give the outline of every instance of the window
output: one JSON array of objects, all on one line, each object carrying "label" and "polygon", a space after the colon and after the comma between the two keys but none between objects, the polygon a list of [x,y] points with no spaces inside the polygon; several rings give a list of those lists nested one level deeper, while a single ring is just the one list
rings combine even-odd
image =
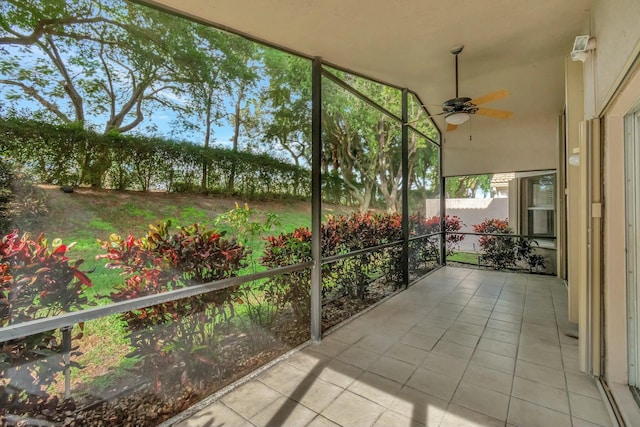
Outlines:
[{"label": "window", "polygon": [[555,236],[555,174],[547,174],[543,175],[523,178],[523,188],[526,195],[523,199],[526,204],[526,209],[522,233],[531,236]]}]

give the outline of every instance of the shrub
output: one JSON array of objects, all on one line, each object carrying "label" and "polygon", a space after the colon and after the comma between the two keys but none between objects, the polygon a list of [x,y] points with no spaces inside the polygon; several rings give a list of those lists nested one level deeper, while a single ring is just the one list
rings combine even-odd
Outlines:
[{"label": "shrub", "polygon": [[[262,288],[265,294],[265,298],[269,301],[280,311],[290,305],[298,322],[302,324],[308,324],[310,320],[310,268],[270,278]],[[261,259],[262,265],[272,269],[311,261],[311,232],[307,227],[295,229],[292,233],[281,233],[280,235],[267,237],[263,256]]]},{"label": "shrub", "polygon": [[479,237],[478,241],[483,253],[480,257],[490,266],[497,270],[516,267],[518,262],[523,261],[530,271],[539,268],[544,268],[544,259],[541,255],[533,254],[533,244],[538,245],[535,240],[529,240],[512,236],[513,230],[509,225],[507,219],[503,220],[497,219],[485,219],[481,224],[472,225],[474,232],[496,234],[491,236],[484,235]]},{"label": "shrub", "polygon": [[[109,241],[100,243],[107,253],[97,257],[108,259],[107,268],[122,268],[125,280],[111,295],[112,300],[121,301],[158,293],[194,284],[201,284],[236,276],[244,264],[248,251],[234,240],[224,238],[225,233],[214,230],[207,230],[198,224],[188,227],[181,227],[174,233],[169,233],[170,221],[150,227],[150,232],[143,238],[111,236]],[[241,302],[236,293],[238,287],[231,287],[169,302],[122,314],[134,351],[129,355],[143,358],[141,368],[152,378],[158,390],[171,391],[168,386],[189,383],[204,372],[222,374],[217,371],[215,348],[220,336],[217,326],[234,315],[234,303]]]},{"label": "shrub", "polygon": [[48,203],[44,192],[33,184],[32,179],[21,170],[16,168],[8,160],[0,160],[0,233],[8,233],[14,227],[28,228],[41,217],[48,213]]},{"label": "shrub", "polygon": [[[373,252],[363,253],[323,266],[323,297],[327,299],[347,295],[353,298],[366,299],[369,284],[381,277],[387,283],[399,286],[402,280],[401,248],[397,245]],[[402,235],[400,214],[353,213],[349,215],[328,216],[321,228],[321,249],[323,258],[346,253],[400,240]],[[310,298],[310,271],[306,269],[272,278],[265,284],[265,291],[269,298],[273,298],[280,309],[290,306],[299,321],[308,323]],[[307,228],[298,228],[293,232],[267,237],[262,264],[270,268],[275,268],[311,261],[311,231]]]},{"label": "shrub", "polygon": [[[410,254],[409,261],[411,269],[416,269],[423,263],[430,261],[437,261],[440,257],[440,240],[439,236],[435,236],[419,240],[412,241],[410,245]],[[455,234],[464,225],[459,217],[446,215],[445,220],[446,243],[445,248],[447,257],[458,251],[460,243],[466,237],[462,234]],[[409,221],[410,227],[410,231],[412,235],[420,236],[437,233],[441,230],[441,220],[440,216],[434,216],[429,218],[418,215],[410,216]]]},{"label": "shrub", "polygon": [[[73,245],[65,245],[57,238],[49,246],[43,234],[33,241],[27,233],[20,238],[17,230],[1,238],[0,247],[0,327],[44,317],[53,316],[79,308],[88,303],[83,291],[92,284],[85,272],[80,271],[81,259],[73,262],[66,255]],[[61,346],[53,331],[50,331],[4,342],[0,350],[0,376],[3,380],[0,387],[0,406],[1,410],[23,413],[42,409],[49,398],[48,388],[54,381],[54,375],[62,369]]]},{"label": "shrub", "polygon": [[[513,232],[506,219],[502,220],[493,218],[495,219],[485,219],[482,223],[473,225],[474,232],[479,233],[483,233],[496,234],[496,236],[488,236],[484,235],[479,237],[478,242],[483,252],[482,259],[495,269],[505,269],[509,267],[514,267],[516,263],[516,239],[513,237],[509,237]],[[497,236],[499,235],[508,235],[506,236]]]}]

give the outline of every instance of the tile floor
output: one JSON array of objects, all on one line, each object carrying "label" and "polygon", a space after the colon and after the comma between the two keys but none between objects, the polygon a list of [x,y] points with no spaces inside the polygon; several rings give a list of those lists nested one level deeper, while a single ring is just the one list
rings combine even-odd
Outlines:
[{"label": "tile floor", "polygon": [[256,377],[177,425],[182,426],[355,426],[526,427],[607,427],[613,424],[594,381],[578,372],[578,341],[565,335],[567,294],[563,283],[556,278],[445,267],[435,272],[418,283],[325,337],[320,344],[311,345]]}]

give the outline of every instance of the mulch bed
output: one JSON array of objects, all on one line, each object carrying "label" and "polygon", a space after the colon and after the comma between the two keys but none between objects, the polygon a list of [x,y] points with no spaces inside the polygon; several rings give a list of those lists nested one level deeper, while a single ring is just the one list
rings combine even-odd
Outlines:
[{"label": "mulch bed", "polygon": [[[217,352],[220,356],[216,368],[204,374],[196,381],[191,380],[188,384],[177,384],[170,390],[164,389],[158,392],[143,375],[134,371],[126,379],[127,385],[122,384],[116,385],[99,397],[88,395],[77,396],[66,401],[54,396],[42,407],[30,414],[11,415],[6,408],[0,408],[0,426],[63,426],[68,427],[91,426],[113,426],[136,427],[155,426],[185,410],[197,402],[237,380],[309,339],[308,325],[299,326],[290,312],[269,330],[258,330],[247,333],[235,332],[226,337]],[[368,286],[366,297],[362,299],[345,296],[334,299],[323,306],[322,325],[325,330],[342,322],[394,292],[378,281]]]}]

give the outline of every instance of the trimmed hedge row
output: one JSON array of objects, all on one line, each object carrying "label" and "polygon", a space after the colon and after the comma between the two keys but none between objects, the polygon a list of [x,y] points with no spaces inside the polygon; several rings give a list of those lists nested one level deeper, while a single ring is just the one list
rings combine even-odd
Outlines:
[{"label": "trimmed hedge row", "polygon": [[[111,134],[99,134],[76,125],[57,125],[39,121],[10,118],[0,118],[0,154],[4,157],[11,158],[21,165],[41,183],[76,186],[85,185],[122,190],[126,189],[143,191],[160,190],[171,192],[200,192],[223,193],[231,189],[234,193],[254,197],[310,197],[310,171],[269,155],[240,152],[218,147],[204,147],[187,142],[133,135]],[[206,188],[202,187],[203,165],[207,165]]]}]

